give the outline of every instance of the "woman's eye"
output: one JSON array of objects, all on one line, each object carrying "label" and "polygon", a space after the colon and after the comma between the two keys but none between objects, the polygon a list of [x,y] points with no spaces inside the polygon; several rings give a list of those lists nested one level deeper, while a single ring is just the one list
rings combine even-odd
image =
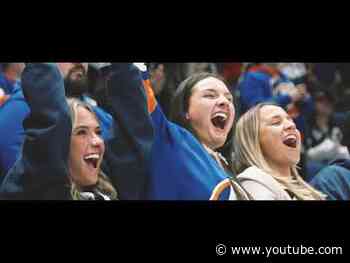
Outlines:
[{"label": "woman's eye", "polygon": [[75,133],[78,135],[86,135],[86,131],[84,130],[80,130]]},{"label": "woman's eye", "polygon": [[274,121],[274,123],[273,121],[271,125],[276,126],[280,125],[281,123],[281,121]]},{"label": "woman's eye", "polygon": [[97,130],[95,133],[100,136],[102,135],[102,131],[101,130]]},{"label": "woman's eye", "polygon": [[215,95],[211,94],[208,94],[203,97],[207,98],[215,98]]}]

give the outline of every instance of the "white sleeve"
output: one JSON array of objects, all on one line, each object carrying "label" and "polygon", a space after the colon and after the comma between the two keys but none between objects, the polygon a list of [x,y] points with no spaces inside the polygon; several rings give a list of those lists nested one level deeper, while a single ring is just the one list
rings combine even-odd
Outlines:
[{"label": "white sleeve", "polygon": [[135,67],[136,66],[141,72],[146,72],[147,70],[147,65],[146,67],[145,63],[133,63]]},{"label": "white sleeve", "polygon": [[323,142],[316,146],[312,148],[311,148],[307,151],[307,155],[309,159],[317,161],[329,160],[333,158],[336,154],[338,149],[338,144],[328,138],[323,141]]}]

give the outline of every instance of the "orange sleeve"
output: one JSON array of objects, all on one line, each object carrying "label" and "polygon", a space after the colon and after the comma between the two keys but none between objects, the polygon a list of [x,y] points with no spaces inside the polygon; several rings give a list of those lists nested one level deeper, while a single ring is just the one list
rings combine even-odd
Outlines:
[{"label": "orange sleeve", "polygon": [[157,105],[157,103],[152,86],[151,81],[148,79],[143,81],[144,85],[145,91],[147,98],[148,112],[151,113],[154,111]]}]

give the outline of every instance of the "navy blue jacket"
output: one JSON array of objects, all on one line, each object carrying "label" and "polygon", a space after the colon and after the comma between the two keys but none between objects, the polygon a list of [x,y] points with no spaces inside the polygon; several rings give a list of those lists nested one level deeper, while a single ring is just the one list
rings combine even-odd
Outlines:
[{"label": "navy blue jacket", "polygon": [[10,97],[5,104],[0,107],[0,173],[0,184],[8,171],[13,165],[17,159],[21,151],[21,147],[24,139],[24,130],[22,124],[22,122],[29,113],[30,111],[28,106],[24,98],[21,88],[19,88],[12,92]]},{"label": "navy blue jacket", "polygon": [[[68,171],[68,158],[72,125],[68,106],[66,102],[64,90],[64,81],[57,67],[51,64],[32,63],[27,65],[22,75],[22,88],[31,111],[23,124],[26,134],[21,157],[10,170],[0,188],[1,198],[12,199],[54,199],[59,200],[71,199],[67,185]],[[137,105],[144,105],[145,95],[143,89],[141,74],[137,68],[130,64],[124,63],[115,63],[110,68],[110,78],[108,82],[110,98],[106,107],[118,124],[118,129],[114,138],[106,142],[105,160],[103,164],[105,171],[118,191],[120,199],[138,199],[141,191],[144,187],[149,153],[152,145],[153,131],[146,106],[142,107]]]},{"label": "navy blue jacket", "polygon": [[321,170],[313,179],[310,184],[322,192],[327,195],[327,200],[350,200],[350,159],[340,159],[335,161],[334,161],[328,166]]}]

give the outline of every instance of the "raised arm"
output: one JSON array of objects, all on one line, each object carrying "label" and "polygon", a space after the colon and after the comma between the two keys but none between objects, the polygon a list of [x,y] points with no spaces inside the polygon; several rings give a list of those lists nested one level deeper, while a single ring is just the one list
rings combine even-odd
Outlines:
[{"label": "raised arm", "polygon": [[103,70],[107,72],[108,97],[106,105],[102,105],[113,117],[115,121],[114,127],[115,137],[106,143],[105,165],[103,168],[118,190],[120,199],[135,200],[140,199],[145,187],[146,182],[148,177],[150,157],[153,140],[153,131],[152,122],[148,113],[146,96],[143,84],[141,73],[137,67],[130,63],[113,63]]},{"label": "raised arm", "polygon": [[67,165],[69,150],[71,130],[71,121],[67,104],[65,99],[64,86],[64,82],[61,74],[56,65],[47,63],[29,63],[26,67],[22,75],[22,87],[25,98],[30,108],[30,113],[23,123],[25,131],[25,139],[21,157],[15,164],[7,175],[1,187],[1,195],[3,198],[34,199],[66,199],[69,190],[65,186],[68,172]]}]

